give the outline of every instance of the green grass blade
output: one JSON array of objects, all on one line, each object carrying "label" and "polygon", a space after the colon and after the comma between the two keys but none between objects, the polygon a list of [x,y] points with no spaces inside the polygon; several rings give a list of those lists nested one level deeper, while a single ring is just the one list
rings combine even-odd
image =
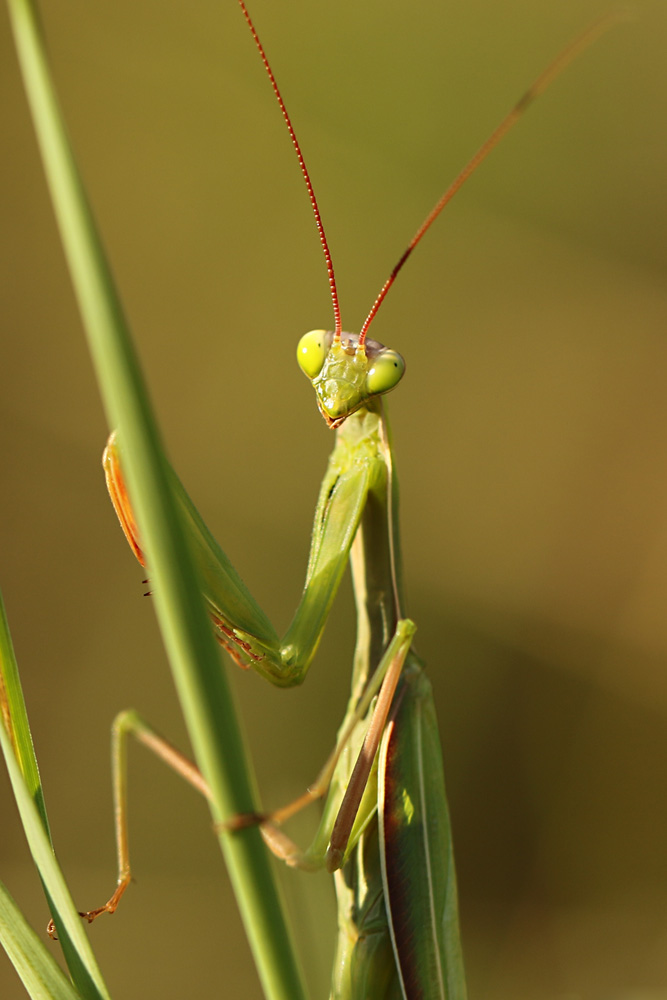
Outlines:
[{"label": "green grass blade", "polygon": [[[195,754],[213,794],[212,811],[216,823],[234,813],[254,809],[254,788],[245,758],[241,736],[217,648],[202,604],[192,561],[170,491],[164,458],[155,422],[121,307],[74,160],[56,98],[33,5],[29,0],[9,0],[9,8],[22,70],[58,222],[110,424],[117,427],[128,482],[149,563],[156,610]],[[272,1000],[300,1000],[304,992],[273,873],[257,828],[219,836],[266,997]]]},{"label": "green grass blade", "polygon": [[[3,746],[26,836],[36,862],[52,916],[58,929],[59,941],[72,977],[83,997],[107,997],[106,987],[82,927],[81,921],[67,889],[63,892],[64,879],[55,861],[41,783],[19,674],[3,601],[0,593],[0,705],[4,729],[0,725]],[[45,865],[38,863],[38,857],[47,860]]]},{"label": "green grass blade", "polygon": [[32,1000],[81,1000],[81,996],[66,977],[48,950],[47,946],[30,926],[4,885],[0,881],[0,940]]},{"label": "green grass blade", "polygon": [[15,754],[28,790],[36,805],[46,832],[50,840],[50,833],[39,772],[16,660],[10,633],[3,598],[0,592],[0,704],[6,729],[12,742]]},{"label": "green grass blade", "polygon": [[65,935],[71,946],[65,953],[71,973],[81,995],[89,1000],[109,1000],[109,994],[86,935],[83,922],[73,902],[61,870],[57,862],[40,814],[14,754],[12,744],[4,726],[0,726],[0,740],[15,797],[31,853],[51,903],[59,934]]}]

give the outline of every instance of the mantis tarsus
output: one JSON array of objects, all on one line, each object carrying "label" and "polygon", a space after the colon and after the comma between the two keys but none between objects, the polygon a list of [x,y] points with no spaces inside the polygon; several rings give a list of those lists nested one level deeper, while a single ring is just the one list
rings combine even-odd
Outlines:
[{"label": "mantis tarsus", "polygon": [[[234,825],[260,822],[271,849],[291,864],[335,870],[339,907],[339,941],[333,988],[333,997],[466,997],[459,940],[455,878],[439,742],[429,682],[411,645],[414,626],[403,611],[397,514],[397,487],[382,395],[396,385],[405,370],[401,356],[366,338],[367,329],[402,265],[448,201],[536,97],[574,56],[607,26],[609,18],[599,23],[566,48],[536,81],[454,181],[417,232],[381,290],[359,335],[343,333],[331,258],[309,176],[275,80],[244,5],[240,0],[290,131],[308,189],[326,259],[335,314],[335,331],[312,331],[300,340],[298,354],[301,367],[314,384],[322,416],[339,433],[317,504],[306,586],[294,619],[284,638],[279,638],[210,534],[174,476],[173,486],[189,528],[210,615],[220,641],[241,666],[251,667],[280,687],[300,683],[311,664],[349,554],[359,619],[350,701],[336,751],[309,796],[268,816],[239,817]],[[301,854],[279,827],[302,803],[330,788],[321,825],[313,845]],[[104,461],[112,499],[135,553],[142,559],[139,536],[125,490],[117,445],[112,439]],[[129,727],[205,792],[199,774],[133,715],[124,715],[117,726],[119,740]],[[114,909],[130,878],[123,821],[119,828],[120,877],[118,889],[107,905],[87,916]]]}]

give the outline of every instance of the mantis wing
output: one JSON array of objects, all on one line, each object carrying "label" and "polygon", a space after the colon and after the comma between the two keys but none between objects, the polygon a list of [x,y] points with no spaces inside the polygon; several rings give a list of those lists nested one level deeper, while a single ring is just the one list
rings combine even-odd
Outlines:
[{"label": "mantis wing", "polygon": [[385,898],[392,941],[404,996],[408,1000],[466,1000],[465,978],[458,931],[457,894],[450,824],[444,786],[442,755],[430,682],[415,659],[411,656],[381,743],[378,772],[380,849]]}]

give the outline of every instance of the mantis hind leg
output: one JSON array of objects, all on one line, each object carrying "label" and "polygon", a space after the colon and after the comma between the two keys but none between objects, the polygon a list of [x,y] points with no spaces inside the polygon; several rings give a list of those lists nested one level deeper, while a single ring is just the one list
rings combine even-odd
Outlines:
[{"label": "mantis hind leg", "polygon": [[131,709],[123,711],[116,716],[112,726],[112,777],[118,874],[116,888],[114,892],[104,905],[93,910],[82,912],[81,916],[91,922],[103,913],[114,913],[132,878],[129,855],[127,809],[127,736],[132,735],[167,764],[205,797],[210,798],[208,785],[194,763],[154,730],[136,711]]},{"label": "mantis hind leg", "polygon": [[[358,704],[349,709],[337,744],[315,781],[303,795],[282,808],[267,814],[245,814],[233,817],[222,826],[231,834],[250,825],[258,825],[266,844],[275,855],[289,865],[307,870],[316,870],[326,866],[331,873],[342,865],[349,846],[353,847],[361,831],[376,808],[377,795],[360,816],[360,808],[396,688],[415,630],[415,625],[408,619],[399,621],[396,631]],[[208,785],[195,764],[157,732],[134,710],[125,710],[115,718],[112,728],[112,777],[118,874],[116,888],[106,903],[95,909],[82,912],[81,916],[91,922],[103,913],[115,911],[132,878],[129,852],[127,808],[127,736],[132,735],[204,796],[210,797]],[[312,845],[303,853],[280,828],[281,824],[309,804],[324,795],[330,787],[330,795],[318,833]],[[355,732],[364,721],[370,709],[370,721],[364,724],[363,742],[351,775],[336,773],[343,753],[350,748]]]}]

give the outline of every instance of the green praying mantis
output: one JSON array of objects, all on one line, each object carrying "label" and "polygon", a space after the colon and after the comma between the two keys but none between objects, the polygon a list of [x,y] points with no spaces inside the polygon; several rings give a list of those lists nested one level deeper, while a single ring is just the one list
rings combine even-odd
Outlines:
[{"label": "green praying mantis", "polygon": [[[349,557],[358,618],[350,697],[335,749],[311,788],[296,801],[272,813],[235,817],[227,826],[233,830],[257,822],[271,851],[292,866],[314,869],[324,867],[335,874],[339,932],[331,995],[335,998],[414,998],[463,1000],[466,990],[458,923],[456,882],[441,753],[430,683],[412,644],[415,626],[404,610],[399,537],[397,481],[383,396],[397,386],[406,368],[400,355],[366,336],[370,325],[402,266],[453,195],[553,78],[611,23],[606,17],[569,45],[540,76],[455,179],[418,230],[379,293],[358,335],[343,332],[332,260],[315,195],[301,150],[276,81],[243,0],[239,0],[287,125],[307,188],[325,257],[334,310],[334,331],[314,330],[302,337],[297,348],[298,362],[315,389],[318,408],[337,437],[317,502],[305,587],[296,614],[284,637],[280,638],[205,525],[175,474],[171,482],[187,528],[209,614],[218,640],[240,666],[252,668],[274,684],[287,687],[302,683],[314,657]],[[119,874],[117,889],[105,905],[86,914],[89,919],[114,911],[131,878],[124,813],[120,806],[124,793],[125,737],[130,730],[205,794],[208,787],[194,765],[156,735],[136,713],[122,713],[114,726]],[[113,435],[105,451],[104,464],[110,495],[128,540],[142,564],[141,531],[134,517],[123,474],[121,451]],[[308,802],[327,794],[319,831],[309,849],[300,851],[282,829],[285,821]]]}]

